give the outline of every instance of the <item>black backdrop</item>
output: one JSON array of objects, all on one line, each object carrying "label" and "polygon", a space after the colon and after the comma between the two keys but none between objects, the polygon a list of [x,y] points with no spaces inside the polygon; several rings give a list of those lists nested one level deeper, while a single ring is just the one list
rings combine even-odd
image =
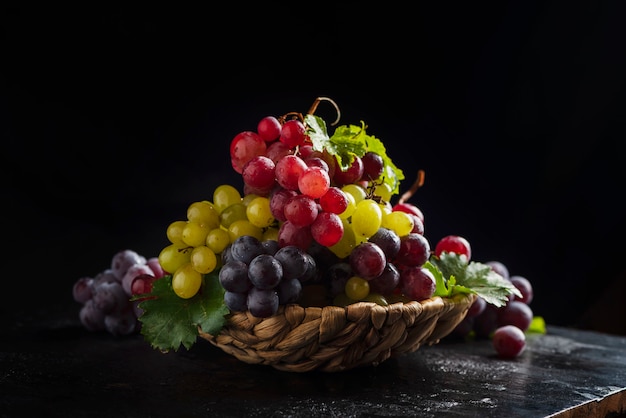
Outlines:
[{"label": "black backdrop", "polygon": [[[76,279],[106,269],[114,252],[129,247],[147,256],[155,256],[166,243],[165,228],[173,220],[184,219],[188,203],[210,197],[219,183],[242,184],[229,164],[228,149],[231,138],[240,131],[254,129],[262,116],[306,111],[318,95],[332,97],[342,109],[342,123],[367,122],[370,133],[383,140],[392,159],[405,172],[407,189],[418,168],[426,171],[426,183],[411,200],[426,213],[426,235],[432,243],[447,234],[463,235],[472,243],[475,261],[502,260],[513,274],[525,275],[535,286],[534,312],[552,324],[607,329],[607,323],[624,321],[616,307],[599,319],[588,312],[616,303],[609,298],[623,284],[626,224],[624,206],[626,38],[624,2],[418,2],[410,9],[388,3],[370,6],[357,2],[328,5],[303,4],[223,5],[216,9],[175,6],[140,6],[52,8],[4,7],[2,17],[2,126],[6,217],[4,224],[5,301],[0,310],[72,305],[71,288]],[[331,108],[321,105],[318,114],[332,119]]]}]

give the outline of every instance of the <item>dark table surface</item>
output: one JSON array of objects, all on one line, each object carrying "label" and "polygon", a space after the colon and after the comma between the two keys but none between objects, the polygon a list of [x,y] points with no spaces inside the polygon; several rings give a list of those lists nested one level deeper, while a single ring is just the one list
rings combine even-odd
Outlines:
[{"label": "dark table surface", "polygon": [[454,341],[449,337],[432,346],[423,346],[413,353],[390,359],[377,366],[334,373],[313,372],[301,373],[279,371],[267,366],[251,365],[241,362],[201,339],[189,350],[165,353],[155,350],[139,335],[117,337],[104,333],[91,333],[82,328],[73,309],[62,309],[1,317],[4,332],[0,335],[0,417],[44,416],[49,417],[200,417],[204,416],[339,417],[409,416],[432,417],[549,417],[617,417],[626,415],[626,337],[552,326],[545,335],[529,334],[526,352],[514,360],[498,359],[489,341]]}]

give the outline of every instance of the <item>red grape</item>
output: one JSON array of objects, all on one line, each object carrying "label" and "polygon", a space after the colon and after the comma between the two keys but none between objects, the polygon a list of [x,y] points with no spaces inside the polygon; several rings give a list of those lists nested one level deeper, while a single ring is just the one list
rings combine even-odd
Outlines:
[{"label": "red grape", "polygon": [[526,340],[524,332],[515,326],[513,325],[506,325],[496,329],[493,335],[492,342],[493,346],[500,357],[510,359],[517,357],[524,351],[526,344]]},{"label": "red grape", "polygon": [[343,236],[344,230],[343,223],[337,214],[330,212],[320,212],[317,217],[310,226],[311,233],[315,241],[324,246],[329,247],[339,242]]},{"label": "red grape", "polygon": [[256,156],[265,154],[267,147],[266,143],[257,133],[250,131],[245,131],[236,135],[231,142],[230,147],[230,154],[232,167],[240,174],[242,173],[244,165],[251,159]]},{"label": "red grape", "polygon": [[304,144],[306,136],[306,129],[304,125],[301,121],[296,119],[287,121],[283,124],[279,140],[286,145],[291,148]]},{"label": "red grape", "polygon": [[419,301],[431,298],[436,289],[436,281],[434,276],[429,269],[419,266],[411,266],[400,271],[400,281],[403,294],[413,300]]},{"label": "red grape", "polygon": [[282,127],[278,119],[273,116],[267,116],[260,120],[257,126],[257,132],[262,139],[267,142],[271,142],[278,139],[281,133]]},{"label": "red grape", "polygon": [[530,304],[533,299],[534,294],[532,285],[530,281],[525,277],[517,275],[512,275],[514,276],[510,276],[510,280],[513,285],[519,290],[522,295],[521,298],[514,296],[514,300],[520,301],[526,304]]},{"label": "red grape", "polygon": [[471,247],[468,241],[463,237],[456,235],[450,235],[443,237],[436,245],[435,250],[435,254],[438,258],[443,252],[454,253],[466,256],[468,261],[471,259]]}]

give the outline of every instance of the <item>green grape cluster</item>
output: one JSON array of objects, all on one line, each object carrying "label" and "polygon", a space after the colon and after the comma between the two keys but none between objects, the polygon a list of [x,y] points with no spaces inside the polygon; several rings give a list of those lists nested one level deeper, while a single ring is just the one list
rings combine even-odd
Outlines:
[{"label": "green grape cluster", "polygon": [[243,198],[237,188],[223,183],[214,190],[212,201],[204,200],[191,203],[187,208],[187,219],[174,221],[168,225],[166,232],[169,244],[162,249],[158,257],[161,266],[165,272],[172,275],[172,288],[179,297],[187,299],[196,295],[200,289],[204,275],[211,273],[221,266],[221,253],[238,237],[244,235],[254,236],[260,240],[275,238],[277,231],[269,207],[269,200],[264,196],[248,195]]}]

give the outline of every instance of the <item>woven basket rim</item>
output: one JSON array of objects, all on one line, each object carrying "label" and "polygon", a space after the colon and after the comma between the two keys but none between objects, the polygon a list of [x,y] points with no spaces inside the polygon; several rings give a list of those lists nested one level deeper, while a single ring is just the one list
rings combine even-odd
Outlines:
[{"label": "woven basket rim", "polygon": [[466,315],[470,306],[476,298],[476,294],[458,294],[451,297],[436,296],[422,301],[397,302],[384,306],[371,302],[360,301],[347,306],[303,307],[297,304],[282,305],[276,314],[267,318],[256,318],[248,312],[233,312],[226,316],[227,322],[218,335],[208,334],[199,329],[199,336],[231,355],[246,363],[267,365],[280,370],[296,372],[304,372],[316,370],[331,372],[341,371],[368,365],[375,366],[389,358],[416,351],[420,346],[436,344],[456,327]]}]

